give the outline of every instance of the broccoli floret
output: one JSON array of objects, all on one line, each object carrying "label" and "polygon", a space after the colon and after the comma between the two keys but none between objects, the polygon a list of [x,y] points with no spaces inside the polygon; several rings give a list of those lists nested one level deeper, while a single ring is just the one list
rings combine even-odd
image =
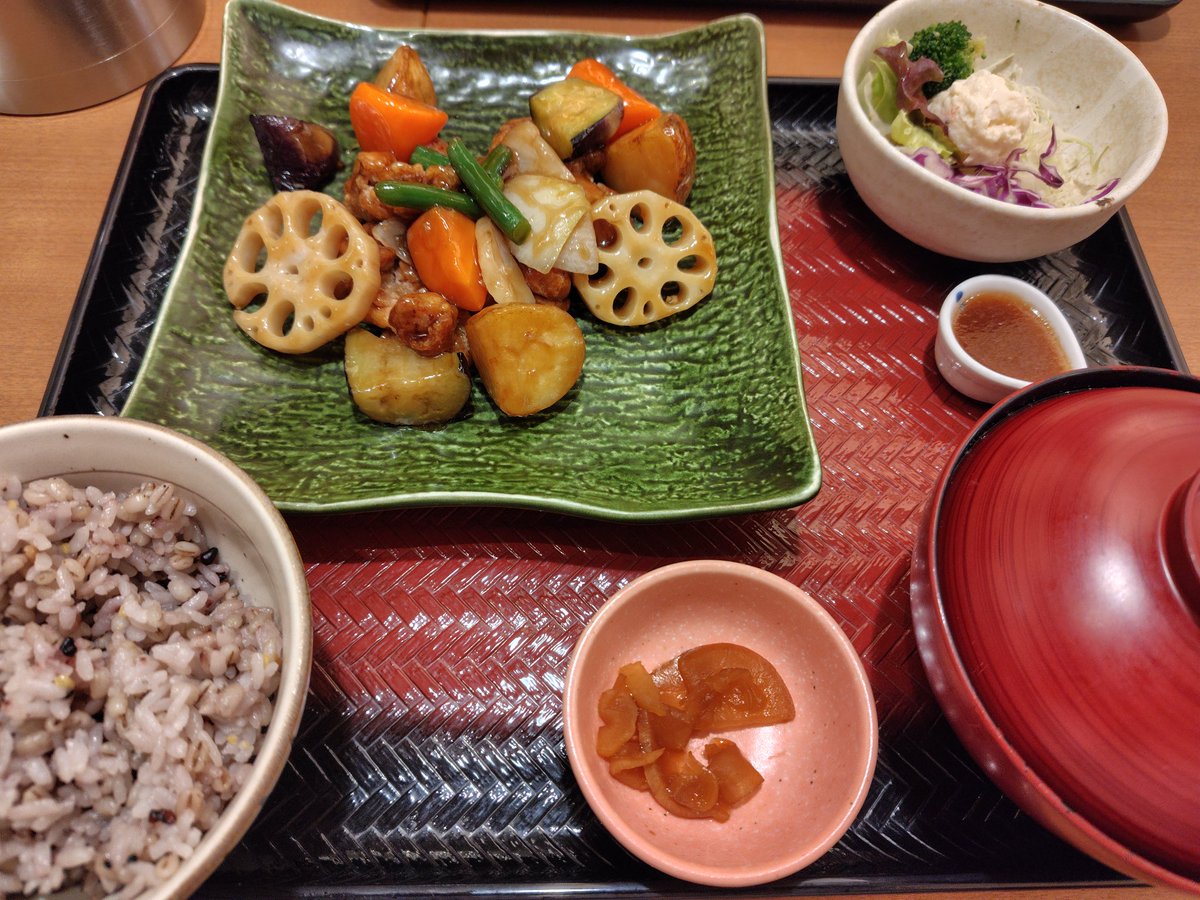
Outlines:
[{"label": "broccoli floret", "polygon": [[924,84],[925,95],[929,98],[946,89],[956,80],[970,76],[974,69],[974,61],[979,48],[970,31],[961,21],[954,20],[935,24],[917,31],[910,40],[911,50],[909,55],[911,59],[928,58],[937,63],[943,74],[943,81]]}]

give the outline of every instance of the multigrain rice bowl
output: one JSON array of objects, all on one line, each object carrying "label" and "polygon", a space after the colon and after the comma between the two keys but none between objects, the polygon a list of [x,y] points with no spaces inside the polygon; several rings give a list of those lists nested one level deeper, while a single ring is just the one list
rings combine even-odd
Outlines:
[{"label": "multigrain rice bowl", "polygon": [[119,493],[54,477],[27,482],[0,474],[0,893],[49,893],[80,882],[87,893],[131,897],[164,882],[182,865],[249,777],[270,719],[281,672],[282,638],[272,610],[241,596],[217,546],[209,546],[192,500],[168,483],[150,481]]}]

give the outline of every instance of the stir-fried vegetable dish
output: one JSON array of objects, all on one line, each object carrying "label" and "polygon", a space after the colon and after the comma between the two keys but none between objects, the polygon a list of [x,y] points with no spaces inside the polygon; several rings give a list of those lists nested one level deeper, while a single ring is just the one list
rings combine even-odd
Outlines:
[{"label": "stir-fried vegetable dish", "polygon": [[1018,64],[1010,57],[988,61],[984,40],[977,39],[963,22],[950,20],[920,29],[906,40],[897,35],[877,49],[858,88],[868,114],[895,145],[930,172],[983,196],[1024,206],[1050,208],[1099,201],[1114,189],[1119,179],[1104,180],[1100,174],[1103,153],[1081,141],[1059,134],[1038,91],[1020,83]]},{"label": "stir-fried vegetable dish", "polygon": [[643,326],[690,308],[712,293],[718,267],[711,235],[686,204],[696,175],[693,138],[685,120],[638,94],[597,58],[577,61],[561,80],[546,85],[528,98],[530,116],[501,123],[488,147],[468,147],[438,104],[435,86],[416,50],[402,45],[371,80],[351,92],[348,113],[357,148],[340,200],[322,192],[340,165],[340,147],[328,128],[275,112],[250,117],[276,195],[247,218],[227,258],[223,279],[237,325],[253,340],[280,353],[308,353],[344,335],[345,367],[351,398],[366,417],[392,425],[446,422],[464,411],[475,375],[503,414],[522,417],[548,409],[568,395],[582,374],[586,348],[576,313],[616,326]]}]

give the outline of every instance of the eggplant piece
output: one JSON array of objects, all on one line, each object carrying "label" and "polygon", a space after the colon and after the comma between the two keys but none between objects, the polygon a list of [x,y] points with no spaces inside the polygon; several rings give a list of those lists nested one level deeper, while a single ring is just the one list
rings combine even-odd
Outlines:
[{"label": "eggplant piece", "polygon": [[569,159],[602,148],[620,126],[624,108],[621,98],[612,91],[576,77],[567,77],[540,90],[530,97],[529,104],[531,118],[544,138],[562,159]]},{"label": "eggplant piece", "polygon": [[289,116],[269,115],[251,115],[249,118],[260,147],[268,175],[276,191],[319,190],[332,180],[340,164],[340,149],[336,138],[332,132],[320,125]]}]

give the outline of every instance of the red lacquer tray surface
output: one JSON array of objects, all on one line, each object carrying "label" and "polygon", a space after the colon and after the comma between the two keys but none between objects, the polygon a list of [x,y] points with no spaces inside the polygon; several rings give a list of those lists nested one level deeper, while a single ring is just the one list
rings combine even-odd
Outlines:
[{"label": "red lacquer tray surface", "polygon": [[[950,287],[982,268],[929,254],[891,233],[861,204],[843,173],[833,131],[835,84],[796,81],[771,85],[780,238],[824,483],[815,498],[799,508],[691,522],[622,525],[525,510],[453,507],[289,518],[308,569],[314,607],[315,660],[305,717],[288,768],[249,835],[204,888],[215,896],[253,890],[278,895],[339,889],[492,893],[526,890],[593,894],[694,892],[638,864],[615,844],[590,813],[568,769],[560,728],[561,692],[568,656],[587,619],[618,589],[641,573],[684,558],[730,559],[760,566],[799,585],[831,611],[866,663],[880,718],[880,755],[872,791],[854,827],[824,858],[770,892],[801,893],[852,887],[895,890],[925,886],[1094,882],[1119,878],[1051,837],[1000,794],[963,751],[940,715],[919,660],[909,614],[909,561],[925,502],[941,470],[984,407],[956,394],[941,379],[932,360],[937,310]],[[184,230],[215,87],[214,67],[190,67],[170,73],[148,93],[132,139],[128,169],[118,181],[43,408],[43,413],[119,410]],[[1123,213],[1082,245],[1038,261],[991,268],[1032,281],[1060,302],[1092,362],[1178,366],[1177,348]],[[139,234],[161,220],[155,232],[168,252],[149,255]]]}]

